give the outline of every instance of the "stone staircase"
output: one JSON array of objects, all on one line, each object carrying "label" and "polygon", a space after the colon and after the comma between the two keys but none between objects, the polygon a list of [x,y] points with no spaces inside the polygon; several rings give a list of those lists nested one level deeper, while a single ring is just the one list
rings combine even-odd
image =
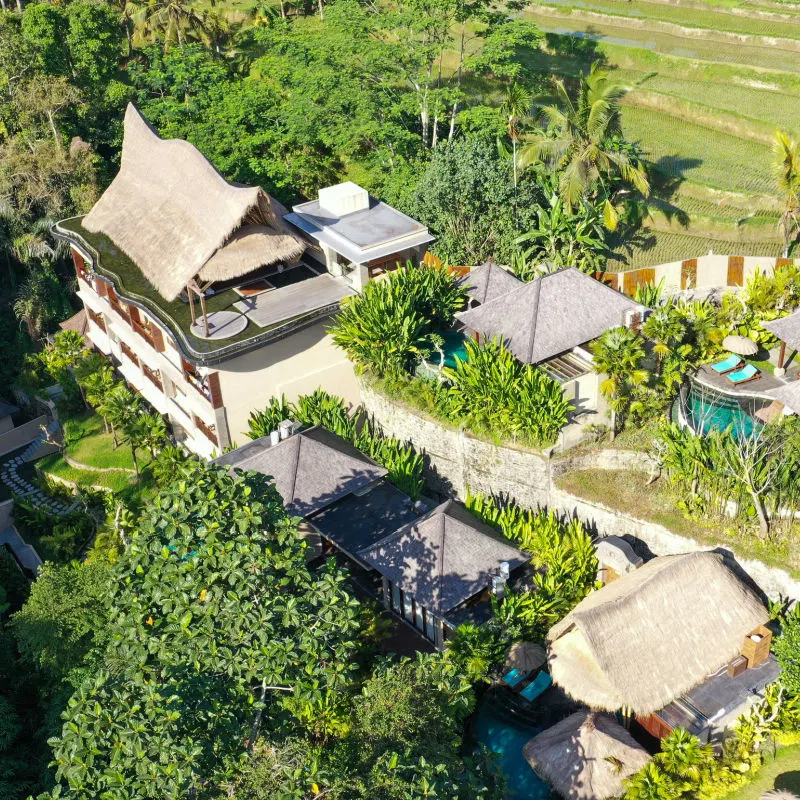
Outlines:
[{"label": "stone staircase", "polygon": [[28,503],[53,514],[64,515],[75,509],[80,504],[74,503],[69,505],[48,495],[19,474],[22,465],[33,459],[46,442],[56,434],[60,427],[58,420],[54,419],[46,426],[45,430],[29,443],[25,450],[4,463],[0,467],[0,481],[7,486],[14,496],[24,499]]}]

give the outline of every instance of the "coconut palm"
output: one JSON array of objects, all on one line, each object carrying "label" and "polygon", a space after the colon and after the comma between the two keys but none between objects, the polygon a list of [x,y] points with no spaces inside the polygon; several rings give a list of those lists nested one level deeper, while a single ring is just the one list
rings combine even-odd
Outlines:
[{"label": "coconut palm", "polygon": [[606,376],[600,387],[602,393],[607,399],[611,413],[611,431],[613,440],[617,432],[617,424],[618,416],[628,409],[634,389],[648,381],[648,372],[641,367],[645,356],[645,350],[642,338],[626,327],[618,327],[606,331],[592,346],[595,371]]},{"label": "coconut palm", "polygon": [[513,171],[514,189],[517,190],[518,177],[517,148],[521,137],[523,121],[529,118],[532,100],[531,94],[526,87],[514,82],[509,85],[505,94],[501,110],[506,121],[506,129],[512,143],[513,161]]},{"label": "coconut palm", "polygon": [[671,775],[684,780],[698,781],[704,768],[710,766],[713,761],[713,751],[711,746],[701,744],[698,738],[682,728],[678,728],[661,742],[661,753],[656,757],[662,767]]},{"label": "coconut palm", "polygon": [[139,446],[149,451],[153,459],[155,459],[159,451],[168,441],[168,435],[166,423],[161,415],[154,413],[141,415],[136,422],[136,430],[134,435]]},{"label": "coconut palm", "polygon": [[653,342],[653,348],[658,360],[658,373],[662,371],[664,358],[672,353],[678,345],[682,343],[686,335],[686,326],[675,312],[671,302],[653,311],[644,324],[643,329],[644,335]]},{"label": "coconut palm", "polygon": [[778,187],[782,195],[784,208],[779,221],[779,226],[784,238],[783,256],[787,257],[792,244],[800,232],[800,144],[783,131],[776,131],[773,149],[775,154],[774,171]]},{"label": "coconut palm", "polygon": [[113,436],[115,445],[117,444],[116,433],[109,417],[109,410],[108,399],[111,393],[118,385],[110,366],[106,365],[85,376],[78,374],[78,380],[82,384],[87,402],[100,414],[103,420],[105,433],[111,432]]},{"label": "coconut palm", "polygon": [[572,209],[584,198],[603,197],[603,214],[608,229],[616,228],[618,213],[612,201],[616,193],[614,185],[621,181],[645,195],[649,194],[649,184],[645,167],[623,142],[618,104],[627,89],[611,81],[608,74],[594,65],[589,75],[580,79],[575,96],[571,97],[563,80],[555,80],[555,95],[541,98],[536,102],[546,120],[546,128],[527,135],[518,157],[521,169],[539,161],[560,172],[559,191],[568,209]]},{"label": "coconut palm", "polygon": [[13,305],[13,311],[16,317],[26,326],[29,337],[34,341],[38,340],[45,324],[50,317],[47,297],[38,274],[32,274],[21,286]]},{"label": "coconut palm", "polygon": [[163,37],[165,53],[174,42],[181,46],[185,43],[187,33],[193,37],[207,42],[209,37],[208,27],[205,16],[197,11],[189,0],[149,0],[139,15],[141,31],[144,36],[152,41]]}]

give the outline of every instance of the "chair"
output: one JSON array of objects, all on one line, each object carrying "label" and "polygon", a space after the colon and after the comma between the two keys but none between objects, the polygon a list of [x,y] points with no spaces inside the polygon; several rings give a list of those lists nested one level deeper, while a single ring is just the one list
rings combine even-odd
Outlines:
[{"label": "chair", "polygon": [[741,369],[735,372],[728,373],[726,376],[734,385],[739,385],[759,379],[761,375],[760,371],[753,365],[748,363]]},{"label": "chair", "polygon": [[730,354],[725,360],[711,365],[712,369],[719,374],[725,374],[738,368],[742,363],[742,359],[738,356],[734,354]]},{"label": "chair", "polygon": [[533,702],[537,698],[552,684],[552,679],[549,673],[542,670],[537,675],[532,682],[525,687],[519,695],[529,702]]},{"label": "chair", "polygon": [[513,689],[517,687],[527,678],[529,673],[527,671],[523,671],[516,669],[512,669],[501,677],[501,681],[508,687]]}]

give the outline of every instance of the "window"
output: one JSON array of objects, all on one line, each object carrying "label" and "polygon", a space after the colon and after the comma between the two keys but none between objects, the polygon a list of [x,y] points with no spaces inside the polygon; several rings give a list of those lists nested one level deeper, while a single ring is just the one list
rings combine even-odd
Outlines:
[{"label": "window", "polygon": [[401,612],[402,608],[401,603],[401,593],[399,588],[396,584],[392,583],[391,588],[391,604],[394,611]]},{"label": "window", "polygon": [[430,640],[435,641],[436,637],[436,617],[426,610],[425,617],[426,615],[426,635]]}]

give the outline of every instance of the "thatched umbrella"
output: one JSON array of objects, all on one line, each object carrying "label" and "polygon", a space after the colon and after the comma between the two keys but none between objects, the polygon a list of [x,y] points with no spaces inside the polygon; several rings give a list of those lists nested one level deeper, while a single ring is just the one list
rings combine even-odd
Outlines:
[{"label": "thatched umbrella", "polygon": [[723,348],[728,351],[735,354],[745,356],[751,356],[756,354],[759,349],[757,344],[747,337],[735,335],[730,335],[725,337],[722,343]]},{"label": "thatched umbrella", "polygon": [[534,737],[524,746],[524,755],[534,770],[552,786],[560,796],[569,800],[602,800],[623,794],[623,780],[630,777],[644,767],[651,757],[632,737],[628,732],[609,716],[582,711],[572,715]]},{"label": "thatched umbrella", "polygon": [[538,669],[543,666],[546,660],[546,650],[540,645],[533,642],[517,642],[512,645],[507,652],[505,662],[507,669],[516,669],[522,672],[531,672]]},{"label": "thatched umbrella", "polygon": [[800,800],[796,795],[787,790],[775,789],[764,793],[766,794],[761,795],[760,800]]}]

